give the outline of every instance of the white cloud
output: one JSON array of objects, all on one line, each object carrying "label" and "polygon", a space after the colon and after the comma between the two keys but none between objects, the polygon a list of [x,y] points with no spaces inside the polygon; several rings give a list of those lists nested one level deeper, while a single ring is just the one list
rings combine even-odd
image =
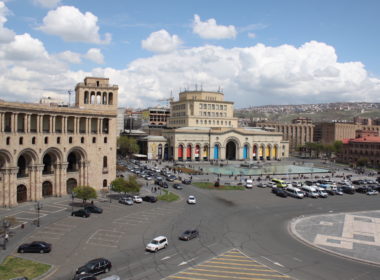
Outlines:
[{"label": "white cloud", "polygon": [[92,48],[88,50],[88,51],[84,56],[85,58],[94,62],[98,64],[103,64],[104,62],[104,58],[103,54],[102,54],[100,49],[94,48]]},{"label": "white cloud", "polygon": [[57,6],[61,1],[62,0],[33,0],[33,3],[37,5],[41,6],[45,8],[53,8]]},{"label": "white cloud", "polygon": [[256,34],[251,32],[250,31],[247,35],[248,37],[252,39],[255,38],[256,38]]},{"label": "white cloud", "polygon": [[221,25],[217,25],[216,20],[212,18],[204,22],[203,23],[198,15],[194,15],[193,28],[193,33],[198,34],[201,38],[208,39],[228,39],[235,38],[237,33],[236,29],[233,25],[225,26]]},{"label": "white cloud", "polygon": [[107,33],[105,34],[104,39],[101,39],[99,33],[99,27],[97,24],[98,18],[90,12],[87,12],[83,14],[76,8],[72,6],[61,6],[56,9],[48,12],[48,13],[43,20],[43,25],[37,28],[48,34],[59,36],[65,41],[72,42],[81,42],[101,44],[108,44],[111,40],[111,34]]},{"label": "white cloud", "polygon": [[181,39],[176,35],[170,35],[166,30],[162,29],[162,30],[157,31],[150,34],[148,38],[146,40],[142,40],[142,47],[147,50],[158,53],[166,53],[171,52],[177,49],[182,43]]},{"label": "white cloud", "polygon": [[68,62],[72,63],[77,64],[81,63],[81,54],[70,51],[65,51],[58,54],[57,53],[58,58],[59,58]]},{"label": "white cloud", "polygon": [[13,40],[15,33],[11,30],[5,27],[4,28],[4,24],[7,22],[7,18],[6,16],[10,13],[8,9],[3,1],[0,1],[0,43],[7,43]]}]

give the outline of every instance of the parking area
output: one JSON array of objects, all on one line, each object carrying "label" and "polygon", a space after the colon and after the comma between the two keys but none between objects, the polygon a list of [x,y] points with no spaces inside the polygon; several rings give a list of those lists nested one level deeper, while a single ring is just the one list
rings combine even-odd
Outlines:
[{"label": "parking area", "polygon": [[272,269],[256,261],[237,249],[232,249],[211,259],[167,277],[164,279],[179,279],[202,280],[232,279],[250,280],[291,279],[290,277]]}]

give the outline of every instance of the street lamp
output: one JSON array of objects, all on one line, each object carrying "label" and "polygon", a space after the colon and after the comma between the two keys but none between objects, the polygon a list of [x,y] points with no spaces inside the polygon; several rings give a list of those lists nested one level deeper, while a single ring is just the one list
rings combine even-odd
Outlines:
[{"label": "street lamp", "polygon": [[40,227],[40,211],[43,207],[43,204],[42,203],[38,201],[35,205],[35,209],[37,210],[37,227]]},{"label": "street lamp", "polygon": [[10,222],[8,220],[4,219],[2,221],[2,225],[4,233],[3,238],[3,249],[6,250],[6,244],[8,241],[8,237],[7,230],[10,226]]},{"label": "street lamp", "polygon": [[74,193],[71,193],[72,201],[72,205],[71,203],[72,209],[72,213],[74,210],[74,197],[75,199]]}]

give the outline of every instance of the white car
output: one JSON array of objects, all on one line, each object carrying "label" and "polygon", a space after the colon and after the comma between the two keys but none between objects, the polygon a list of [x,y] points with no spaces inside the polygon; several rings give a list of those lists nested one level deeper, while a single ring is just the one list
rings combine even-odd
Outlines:
[{"label": "white car", "polygon": [[253,186],[253,181],[251,179],[247,179],[245,185],[246,188],[252,188]]},{"label": "white car", "polygon": [[147,244],[146,249],[147,251],[156,252],[161,249],[166,248],[168,245],[168,241],[166,237],[164,236],[159,236],[155,238],[151,241],[151,242]]},{"label": "white car", "polygon": [[191,195],[190,195],[187,200],[187,203],[190,204],[196,204],[196,200],[195,196]]},{"label": "white car", "polygon": [[142,201],[143,201],[141,197],[137,196],[133,196],[133,199],[134,203],[142,203]]}]

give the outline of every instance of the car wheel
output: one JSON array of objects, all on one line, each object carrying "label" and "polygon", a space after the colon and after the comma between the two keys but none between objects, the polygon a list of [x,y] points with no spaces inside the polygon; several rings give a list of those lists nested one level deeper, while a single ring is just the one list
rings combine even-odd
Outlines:
[{"label": "car wheel", "polygon": [[24,249],[22,249],[21,248],[20,253],[24,253]]},{"label": "car wheel", "polygon": [[40,250],[40,254],[43,254],[45,252],[42,250]]},{"label": "car wheel", "polygon": [[165,244],[164,248],[166,248],[168,245],[169,244]]},{"label": "car wheel", "polygon": [[109,272],[109,268],[106,268],[105,271],[105,273],[108,273]]},{"label": "car wheel", "polygon": [[156,253],[158,250],[158,248],[156,248],[155,251]]}]

